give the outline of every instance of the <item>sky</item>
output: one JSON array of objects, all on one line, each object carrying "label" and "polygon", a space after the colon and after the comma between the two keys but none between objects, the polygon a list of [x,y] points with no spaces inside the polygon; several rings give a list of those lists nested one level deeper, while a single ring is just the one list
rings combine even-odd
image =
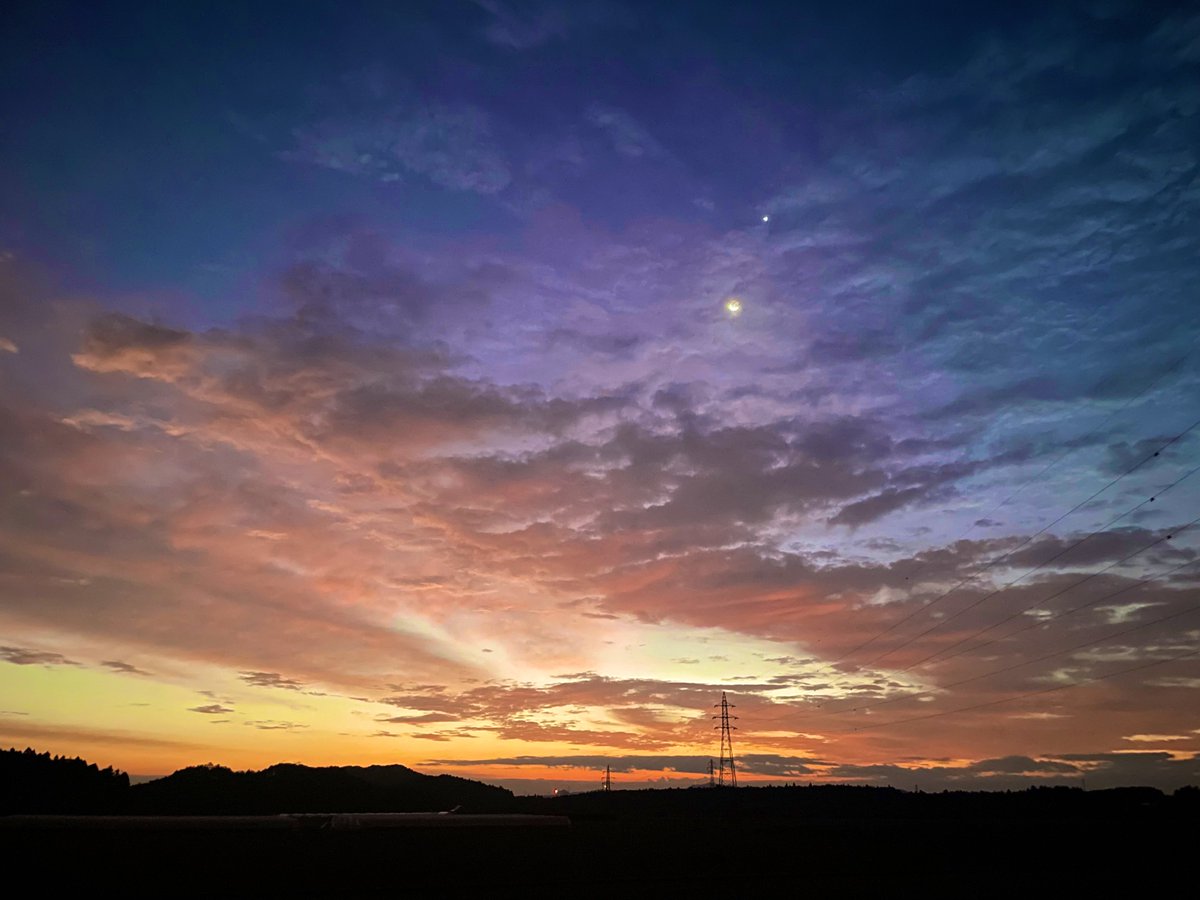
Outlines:
[{"label": "sky", "polygon": [[543,2],[69,3],[17,3],[0,40],[0,745],[64,752],[147,777],[210,761],[235,767],[394,763],[499,783],[520,792],[596,788],[607,764],[617,787],[703,783],[719,747],[712,706],[729,695],[740,783],[867,783],[921,789],[1200,784],[1200,467],[1200,168],[1200,16],[1188,4]]}]

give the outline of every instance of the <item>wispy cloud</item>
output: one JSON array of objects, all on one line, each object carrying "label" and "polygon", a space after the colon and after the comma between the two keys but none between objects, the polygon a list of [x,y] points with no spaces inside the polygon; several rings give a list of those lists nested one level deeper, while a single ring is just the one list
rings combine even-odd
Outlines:
[{"label": "wispy cloud", "polygon": [[233,708],[214,703],[206,705],[189,708],[189,711],[209,715],[218,715],[233,712]]},{"label": "wispy cloud", "polygon": [[374,178],[387,183],[418,175],[443,188],[489,195],[504,190],[512,179],[508,163],[492,135],[486,113],[474,107],[424,104],[409,108],[397,108],[364,118],[330,118],[295,129],[293,146],[283,154],[286,159],[312,164],[354,175]]},{"label": "wispy cloud", "polygon": [[101,665],[112,670],[125,674],[129,674],[150,677],[152,673],[126,662],[117,660],[108,660],[101,662]]},{"label": "wispy cloud", "polygon": [[0,659],[16,665],[76,666],[80,664],[67,658],[61,654],[50,651],[44,651],[25,647],[3,646],[0,650]]},{"label": "wispy cloud", "polygon": [[271,687],[297,691],[304,687],[300,682],[286,678],[277,673],[263,672],[241,672],[238,678],[250,685],[261,687]]},{"label": "wispy cloud", "polygon": [[629,113],[621,109],[593,103],[586,111],[586,118],[589,123],[605,132],[614,150],[620,155],[630,159],[661,157],[668,154],[658,141]]}]

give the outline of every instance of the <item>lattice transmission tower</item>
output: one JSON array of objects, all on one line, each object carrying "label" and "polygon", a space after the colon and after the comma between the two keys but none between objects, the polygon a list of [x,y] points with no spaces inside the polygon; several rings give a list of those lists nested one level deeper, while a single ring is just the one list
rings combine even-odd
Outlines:
[{"label": "lattice transmission tower", "polygon": [[713,706],[720,709],[720,713],[711,717],[720,720],[718,725],[714,726],[714,730],[719,728],[721,732],[720,754],[717,786],[737,787],[736,767],[732,746],[731,732],[737,728],[730,724],[730,720],[737,720],[736,716],[731,716],[729,710],[736,707],[729,704],[725,692],[722,691],[721,702]]},{"label": "lattice transmission tower", "polygon": [[609,765],[606,765],[605,772],[602,781],[602,790],[606,792],[611,791],[611,769]]}]

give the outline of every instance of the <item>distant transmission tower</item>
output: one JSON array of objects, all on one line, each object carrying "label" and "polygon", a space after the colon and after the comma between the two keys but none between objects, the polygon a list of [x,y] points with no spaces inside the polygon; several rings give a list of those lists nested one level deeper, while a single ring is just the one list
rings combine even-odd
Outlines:
[{"label": "distant transmission tower", "polygon": [[606,765],[605,773],[602,782],[602,790],[606,792],[611,791],[611,775],[610,766]]},{"label": "distant transmission tower", "polygon": [[710,758],[708,765],[709,787],[716,787],[714,765],[714,761]]},{"label": "distant transmission tower", "polygon": [[732,748],[731,731],[736,730],[736,726],[731,726],[730,719],[736,720],[737,716],[731,716],[729,710],[734,707],[728,704],[726,695],[723,691],[719,706],[714,704],[714,708],[720,707],[720,714],[712,717],[721,721],[714,729],[719,728],[721,732],[720,758],[717,785],[724,786],[737,787],[735,760]]}]

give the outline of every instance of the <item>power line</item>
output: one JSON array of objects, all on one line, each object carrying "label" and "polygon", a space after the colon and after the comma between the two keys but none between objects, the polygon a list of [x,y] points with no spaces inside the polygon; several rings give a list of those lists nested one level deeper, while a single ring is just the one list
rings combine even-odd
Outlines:
[{"label": "power line", "polygon": [[[1200,648],[1178,656],[1157,660],[1071,683],[1054,686],[955,709],[897,720],[872,726],[863,726],[869,730],[888,728],[994,706],[1027,698],[1069,689],[1169,663],[1187,659],[1200,657]],[[855,731],[860,731],[865,729],[856,727]]]},{"label": "power line", "polygon": [[[1107,635],[1094,641],[1053,652],[1033,660],[1026,661],[930,689],[906,694],[860,705],[831,710],[824,710],[814,715],[836,715],[873,709],[894,703],[929,695],[970,682],[1006,672],[1019,667],[1071,652],[1078,649],[1115,638],[1127,633],[1165,621],[1200,608],[1198,604],[1182,612],[1141,624],[1128,630]],[[995,638],[960,652],[954,656],[979,649],[1009,638],[1028,629],[1043,626],[1050,621],[1070,615],[1170,575],[1186,567],[1200,564],[1200,560],[1192,559],[1175,565],[1157,574],[1098,597],[1070,609],[1056,613],[1045,619],[1036,620],[1000,638]]]},{"label": "power line", "polygon": [[[1139,392],[1110,414],[1099,424],[1079,438],[1075,438],[1076,446],[1071,447],[1026,481],[956,538],[951,544],[964,540],[977,526],[978,522],[989,517],[1016,497],[1029,485],[1040,478],[1085,444],[1087,440],[1104,429],[1119,415],[1158,386],[1167,378],[1179,370],[1195,351],[1197,342],[1200,342],[1200,330],[1194,336],[1185,353],[1169,367],[1156,377]],[[913,618],[916,614],[938,602],[966,582],[962,582],[945,594],[918,608],[908,615],[892,623],[852,649],[833,660],[831,664],[835,664],[857,653]],[[913,578],[923,572],[923,568],[908,577]]]},{"label": "power line", "polygon": [[[1014,630],[1001,638],[997,638],[954,652],[949,652],[972,640],[1021,616],[1030,610],[1060,596],[1147,551],[1176,537],[1184,531],[1200,523],[1200,516],[1173,529],[1167,534],[1154,540],[1099,570],[1091,573],[1052,593],[1043,597],[1000,620],[977,630],[948,647],[938,650],[898,670],[907,672],[939,657],[944,661],[985,647],[1034,627],[1038,627],[1129,591],[1200,561],[1194,560],[1186,561],[1155,575],[1125,586],[1118,590],[1078,605],[1071,609],[1051,614]],[[1144,505],[1155,500],[1200,470],[1198,465],[1146,500],[1112,520],[1100,529],[1068,547],[1048,560],[973,604],[974,606],[1002,591],[1078,546],[1088,539],[1102,533],[1115,522]],[[837,714],[855,710],[867,709],[892,701],[888,700],[877,704],[841,709],[813,711],[809,715],[819,716]],[[894,699],[901,699],[933,692],[926,691]],[[931,632],[932,628],[912,640]],[[973,607],[967,607],[959,612],[964,612]]]},{"label": "power line", "polygon": [[[1001,637],[995,637],[976,646],[962,650],[957,655],[968,653],[1001,641],[1005,641],[1023,631],[1045,625],[1057,619],[1065,618],[1071,614],[1081,611],[1141,587],[1153,581],[1157,581],[1191,565],[1200,565],[1200,559],[1190,559],[1164,570],[1158,574],[1124,586],[1107,594],[1103,594],[1078,606],[1052,614],[1049,618],[1035,620]],[[926,690],[914,692],[869,703],[859,704],[859,706],[849,706],[839,709],[823,709],[813,715],[843,715],[847,713],[859,713],[866,709],[873,709],[906,700],[914,700],[918,697],[923,697],[964,684],[1006,672],[1027,665],[1080,649],[1087,644],[1081,646],[1071,647],[1041,656],[1036,660],[1030,660],[974,676]],[[1108,641],[1115,637],[1119,637],[1127,632],[1122,631],[1101,638],[1096,642]],[[1166,619],[1154,619],[1153,621],[1136,626],[1136,628],[1147,628],[1151,625],[1161,622]],[[1200,605],[1189,608],[1183,612],[1192,612],[1193,608],[1200,608]]]},{"label": "power line", "polygon": [[[1087,641],[993,670],[951,682],[936,688],[886,699],[870,704],[837,711],[830,711],[830,715],[874,709],[894,703],[918,698],[1008,672],[1104,643],[1186,615],[1200,610],[1200,604],[1195,604],[1182,610],[1151,620]],[[1194,560],[1184,565],[1195,564]]]},{"label": "power line", "polygon": [[1001,637],[993,638],[944,657],[939,661],[944,662],[948,660],[1010,638],[1030,629],[1044,626],[1055,620],[1071,615],[1084,609],[1092,607],[1101,602],[1128,592],[1171,574],[1183,568],[1200,563],[1200,560],[1189,560],[1148,578],[1141,579],[1116,591],[1085,602],[1070,609],[1050,614],[1044,618],[1033,620]]},{"label": "power line", "polygon": [[[896,624],[902,624],[921,612],[928,609],[996,565],[1008,558],[1072,514],[1149,462],[1200,425],[1200,418],[1189,426],[1075,506],[1004,554],[987,563],[982,569],[964,579],[944,593],[910,613]],[[939,628],[1000,591],[995,591],[934,625],[865,662],[860,667],[870,666]],[[1143,502],[1112,520],[1104,526],[1086,536],[1083,540],[1087,540],[1149,501]],[[1061,553],[1006,585],[1007,587],[1062,555]],[[1067,548],[1064,553],[1078,545],[1081,541]]]},{"label": "power line", "polygon": [[[1162,537],[1095,572],[1089,574],[1067,586],[1011,614],[1005,618],[979,629],[945,648],[940,649],[913,663],[902,668],[901,671],[908,671],[947,653],[1027,612],[1040,604],[1058,597],[1096,577],[1161,544],[1171,540],[1174,536],[1200,522],[1200,516]],[[966,607],[963,612],[972,607]]]}]

